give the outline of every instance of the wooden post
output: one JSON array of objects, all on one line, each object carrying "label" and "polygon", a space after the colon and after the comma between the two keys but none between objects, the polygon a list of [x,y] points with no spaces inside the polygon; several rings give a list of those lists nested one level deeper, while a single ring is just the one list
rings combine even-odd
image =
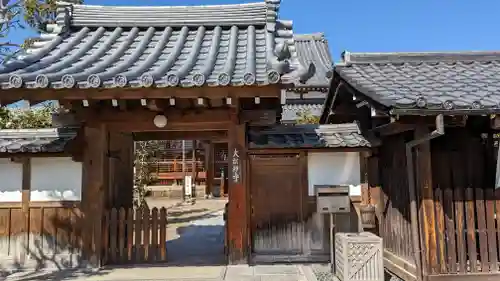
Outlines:
[{"label": "wooden post", "polygon": [[[191,159],[192,171],[192,175],[191,188],[191,196],[192,198],[196,198],[196,186],[197,174],[197,169],[196,152],[197,142],[196,140],[192,140],[192,155]],[[194,189],[193,187],[194,185]]]},{"label": "wooden post", "polygon": [[206,196],[211,195],[213,192],[214,176],[214,146],[212,141],[209,141],[205,146],[205,154],[206,160],[205,158],[206,172],[206,187],[205,192]]},{"label": "wooden post", "polygon": [[[434,206],[433,185],[432,178],[431,153],[430,142],[428,141],[415,147],[417,179],[416,184],[417,197],[421,199],[421,202],[419,210],[419,217],[422,241],[422,265],[423,275],[425,276],[431,273],[438,273],[439,271],[437,259],[437,249]],[[416,128],[414,138],[416,139],[420,139],[426,136],[430,133],[429,129],[425,123],[419,123]]]},{"label": "wooden post", "polygon": [[102,224],[103,213],[105,212],[104,203],[107,199],[108,186],[109,162],[107,158],[109,134],[104,124],[100,124],[93,127],[86,126],[83,131],[85,139],[85,146],[82,185],[82,207],[84,215],[84,231],[83,233],[84,253],[91,265],[97,267],[101,266]]},{"label": "wooden post", "polygon": [[23,265],[26,259],[26,255],[29,254],[29,241],[30,207],[31,178],[31,160],[28,156],[20,159],[22,166],[22,212],[24,221],[23,222],[23,249],[21,253],[20,260]]},{"label": "wooden post", "polygon": [[384,205],[384,197],[380,182],[379,167],[379,160],[378,156],[371,155],[367,160],[367,166],[368,184],[370,191],[370,200],[369,204],[375,206],[376,226],[375,232],[381,237],[383,237],[382,228]]},{"label": "wooden post", "polygon": [[110,132],[109,137],[109,149],[110,153],[109,158],[109,188],[108,192],[109,196],[106,206],[116,208],[129,208],[133,207],[133,163],[134,159],[133,152],[133,139],[131,134],[116,132]]},{"label": "wooden post", "polygon": [[[229,197],[227,229],[228,233],[229,263],[234,264],[240,264],[247,263],[249,245],[248,244],[248,217],[249,213],[248,206],[248,192],[246,184],[246,124],[239,124],[238,110],[233,109],[232,116],[232,124],[229,130],[229,174],[228,185]],[[235,109],[239,109],[238,105]]]}]

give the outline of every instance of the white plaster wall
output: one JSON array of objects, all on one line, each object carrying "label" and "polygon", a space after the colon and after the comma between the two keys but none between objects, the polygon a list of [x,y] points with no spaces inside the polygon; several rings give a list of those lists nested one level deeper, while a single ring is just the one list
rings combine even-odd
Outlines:
[{"label": "white plaster wall", "polygon": [[75,162],[69,157],[54,157],[52,158],[32,158],[31,169],[31,201],[77,201],[81,200],[82,170],[82,162]]},{"label": "white plaster wall", "polygon": [[[82,164],[79,162],[75,162],[69,157],[42,157],[31,159],[31,201],[81,201],[82,169]],[[21,202],[22,174],[22,165],[3,158],[0,161],[0,202]]]},{"label": "white plaster wall", "polygon": [[22,175],[22,164],[12,162],[9,158],[0,158],[0,202],[21,202]]},{"label": "white plaster wall", "polygon": [[308,182],[309,186],[308,191],[310,196],[315,196],[314,185],[350,185],[350,195],[361,195],[360,178],[360,169],[359,152],[317,152],[308,154]]}]

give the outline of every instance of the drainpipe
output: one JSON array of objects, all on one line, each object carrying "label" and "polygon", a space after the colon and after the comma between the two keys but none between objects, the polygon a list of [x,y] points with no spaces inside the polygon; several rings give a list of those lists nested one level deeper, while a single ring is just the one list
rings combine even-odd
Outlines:
[{"label": "drainpipe", "polygon": [[406,152],[407,172],[409,188],[411,218],[412,240],[414,247],[414,254],[416,269],[417,280],[422,280],[422,275],[421,252],[419,236],[417,205],[416,198],[415,181],[413,157],[413,148],[418,145],[436,138],[445,134],[444,127],[444,118],[442,114],[436,115],[435,125],[436,123],[436,129],[428,135],[419,139],[416,139],[407,143],[406,144]]}]

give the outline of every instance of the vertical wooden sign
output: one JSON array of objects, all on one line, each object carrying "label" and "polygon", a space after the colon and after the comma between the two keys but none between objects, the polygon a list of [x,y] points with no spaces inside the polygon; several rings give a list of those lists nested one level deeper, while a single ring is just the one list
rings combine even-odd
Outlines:
[{"label": "vertical wooden sign", "polygon": [[231,156],[231,164],[232,162],[231,176],[233,183],[237,183],[236,184],[240,183],[241,179],[241,171],[240,154],[240,150],[237,148],[239,147],[234,147]]}]

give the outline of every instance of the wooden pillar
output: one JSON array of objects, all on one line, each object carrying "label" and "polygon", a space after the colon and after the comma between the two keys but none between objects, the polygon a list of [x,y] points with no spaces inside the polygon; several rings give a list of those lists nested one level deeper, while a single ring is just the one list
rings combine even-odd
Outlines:
[{"label": "wooden pillar", "polygon": [[24,221],[23,222],[23,244],[24,246],[20,255],[20,259],[21,263],[24,263],[26,259],[26,255],[29,254],[30,249],[29,248],[29,235],[30,213],[30,203],[31,181],[31,158],[27,157],[24,157],[18,160],[22,163],[22,212]]},{"label": "wooden pillar", "polygon": [[205,146],[205,154],[206,160],[205,158],[206,172],[206,186],[205,193],[207,196],[212,194],[213,192],[214,176],[214,146],[212,141],[209,141]]},{"label": "wooden pillar", "polygon": [[379,157],[373,155],[368,158],[367,168],[368,176],[368,183],[370,190],[370,200],[369,204],[375,206],[376,226],[375,224],[376,229],[375,231],[381,238],[384,235],[382,231],[383,230],[382,223],[383,225],[384,207],[385,197],[381,187],[380,176],[379,161]]},{"label": "wooden pillar", "polygon": [[83,248],[84,254],[92,266],[101,267],[102,223],[102,218],[105,212],[104,203],[107,199],[109,166],[109,162],[107,158],[109,135],[104,124],[100,124],[93,127],[86,126],[83,131],[85,140],[85,146],[83,166],[82,189],[82,209],[84,218],[83,222],[84,226],[83,237]]},{"label": "wooden pillar", "polygon": [[108,199],[105,205],[109,208],[113,207],[118,208],[122,207],[127,208],[133,207],[133,164],[134,158],[133,143],[133,139],[131,134],[116,132],[110,132],[109,139],[109,149],[110,153],[109,158],[109,169],[110,171],[108,179],[109,179]]},{"label": "wooden pillar", "polygon": [[232,120],[232,124],[229,130],[229,172],[228,186],[229,196],[227,229],[228,233],[229,264],[240,264],[247,263],[249,246],[248,233],[248,214],[249,216],[248,205],[249,201],[246,177],[246,124],[239,124],[238,111],[233,109]]},{"label": "wooden pillar", "polygon": [[197,169],[196,152],[197,142],[196,140],[192,140],[192,148],[191,163],[192,167],[191,178],[192,176],[191,186],[188,188],[191,188],[191,196],[192,198],[196,198],[197,193],[196,188],[197,174],[198,176]]},{"label": "wooden pillar", "polygon": [[[419,216],[422,245],[422,267],[424,276],[430,273],[438,273],[437,252],[436,232],[435,223],[434,204],[433,191],[430,142],[427,141],[420,144],[415,147],[416,165],[416,184],[417,198],[420,198],[421,202],[419,210]],[[426,124],[421,123],[417,125],[414,137],[416,139],[420,139],[427,136],[430,132]]]}]

